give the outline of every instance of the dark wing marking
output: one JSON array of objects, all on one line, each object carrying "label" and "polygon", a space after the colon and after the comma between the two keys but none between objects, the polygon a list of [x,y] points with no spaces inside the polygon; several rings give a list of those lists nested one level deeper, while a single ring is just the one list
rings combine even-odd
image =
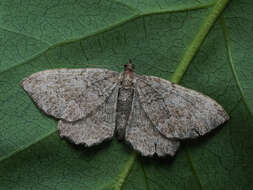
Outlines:
[{"label": "dark wing marking", "polygon": [[43,110],[47,114],[55,117],[61,119],[68,121],[75,121],[83,118],[87,116],[90,112],[94,110],[103,103],[116,86],[118,82],[119,74],[118,72],[111,71],[104,69],[56,69],[52,70],[48,70],[36,73],[26,78],[22,81],[22,85],[25,90],[32,98],[39,108]]},{"label": "dark wing marking", "polygon": [[156,153],[159,156],[171,155],[172,156],[174,155],[179,146],[179,141],[173,140],[168,139],[161,135],[159,131],[155,128],[150,120],[141,106],[140,99],[136,90],[133,98],[132,109],[129,119],[128,124],[126,129],[125,140],[132,145],[133,149],[134,149],[139,152],[144,156],[152,156]]},{"label": "dark wing marking", "polygon": [[107,139],[107,140],[112,138],[114,134],[116,122],[116,111],[118,92],[119,87],[117,86],[104,103],[95,110],[88,116],[80,120],[73,122],[69,122],[62,120],[59,121],[58,126],[59,131],[59,135],[68,139],[76,144],[82,144],[89,147],[98,144]]},{"label": "dark wing marking", "polygon": [[180,138],[178,139],[193,138],[203,135],[215,128],[229,119],[229,117],[222,107],[212,99],[202,94],[197,92],[172,83],[166,80],[157,77],[149,76],[139,76],[136,83],[137,87],[136,88],[140,96],[140,101],[143,108],[154,125],[160,132],[168,138]]}]

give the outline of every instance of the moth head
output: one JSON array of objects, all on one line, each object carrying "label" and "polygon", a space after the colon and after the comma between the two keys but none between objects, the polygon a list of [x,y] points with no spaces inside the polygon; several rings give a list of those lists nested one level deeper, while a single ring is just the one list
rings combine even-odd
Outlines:
[{"label": "moth head", "polygon": [[131,60],[129,60],[128,64],[125,64],[124,67],[124,71],[129,71],[133,72],[134,70],[134,63],[133,65]]}]

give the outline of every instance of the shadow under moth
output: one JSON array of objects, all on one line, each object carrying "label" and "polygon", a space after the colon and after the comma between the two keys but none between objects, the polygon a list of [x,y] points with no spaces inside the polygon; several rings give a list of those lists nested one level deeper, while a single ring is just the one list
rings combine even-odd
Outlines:
[{"label": "shadow under moth", "polygon": [[229,119],[228,115],[220,105],[212,99],[200,93],[154,76],[136,75],[133,64],[129,63],[124,66],[124,71],[120,73],[111,70],[94,68],[78,69],[56,69],[43,71],[35,73],[26,78],[22,82],[22,86],[39,108],[47,114],[59,119],[58,125],[59,135],[67,139],[76,144],[80,144],[89,147],[110,139],[116,134],[117,138],[125,141],[144,156],[152,156],[156,154],[159,156],[163,156],[167,155],[174,156],[180,144],[180,140],[199,137],[209,132]]}]

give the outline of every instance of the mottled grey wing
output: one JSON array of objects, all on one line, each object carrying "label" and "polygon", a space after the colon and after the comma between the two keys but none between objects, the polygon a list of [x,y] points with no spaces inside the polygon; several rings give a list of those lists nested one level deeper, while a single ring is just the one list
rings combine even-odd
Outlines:
[{"label": "mottled grey wing", "polygon": [[127,127],[126,126],[125,140],[132,145],[133,148],[144,156],[152,156],[156,153],[158,156],[162,156],[169,155],[173,156],[178,148],[180,144],[179,141],[175,140],[171,140],[166,138],[162,135],[160,133],[154,126],[146,114],[142,107],[140,102],[140,98],[137,91],[136,93],[136,90],[133,99],[131,114],[130,114]]},{"label": "mottled grey wing", "polygon": [[32,98],[39,108],[43,110],[47,114],[55,117],[61,119],[68,121],[75,121],[85,117],[94,110],[98,107],[105,102],[106,98],[112,93],[113,89],[118,85],[119,72],[110,71],[105,69],[55,69],[53,70],[49,70],[43,71],[33,74],[22,81],[22,85],[25,90]]},{"label": "mottled grey wing", "polygon": [[139,76],[136,83],[137,87],[136,88],[140,96],[140,101],[143,108],[154,125],[160,132],[168,138],[180,138],[178,139],[195,138],[205,134],[215,128],[229,119],[228,115],[220,105],[212,99],[202,94],[197,92],[172,83],[166,80],[157,77],[149,76]]},{"label": "mottled grey wing", "polygon": [[88,147],[98,144],[107,139],[111,139],[113,137],[116,123],[116,111],[118,91],[119,87],[117,86],[103,104],[99,106],[96,110],[94,110],[86,117],[82,119],[77,121],[71,122],[60,120],[58,124],[59,134],[62,137],[64,137],[76,144],[82,144]]}]

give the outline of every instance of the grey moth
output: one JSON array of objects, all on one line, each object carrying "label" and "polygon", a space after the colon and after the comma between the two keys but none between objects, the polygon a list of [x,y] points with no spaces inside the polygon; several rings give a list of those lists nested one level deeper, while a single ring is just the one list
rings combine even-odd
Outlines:
[{"label": "grey moth", "polygon": [[134,65],[129,63],[124,66],[124,71],[120,73],[111,70],[94,68],[78,69],[59,69],[47,70],[35,73],[26,78],[22,82],[22,86],[39,108],[49,115],[59,119],[58,125],[59,135],[67,139],[76,144],[80,144],[89,147],[110,139],[115,135],[120,139],[125,141],[144,156],[152,156],[154,155],[163,156],[167,155],[174,156],[180,144],[180,140],[185,139],[197,138],[209,132],[229,119],[228,115],[221,106],[215,101],[207,96],[195,91],[154,76],[137,75],[134,71]]}]

